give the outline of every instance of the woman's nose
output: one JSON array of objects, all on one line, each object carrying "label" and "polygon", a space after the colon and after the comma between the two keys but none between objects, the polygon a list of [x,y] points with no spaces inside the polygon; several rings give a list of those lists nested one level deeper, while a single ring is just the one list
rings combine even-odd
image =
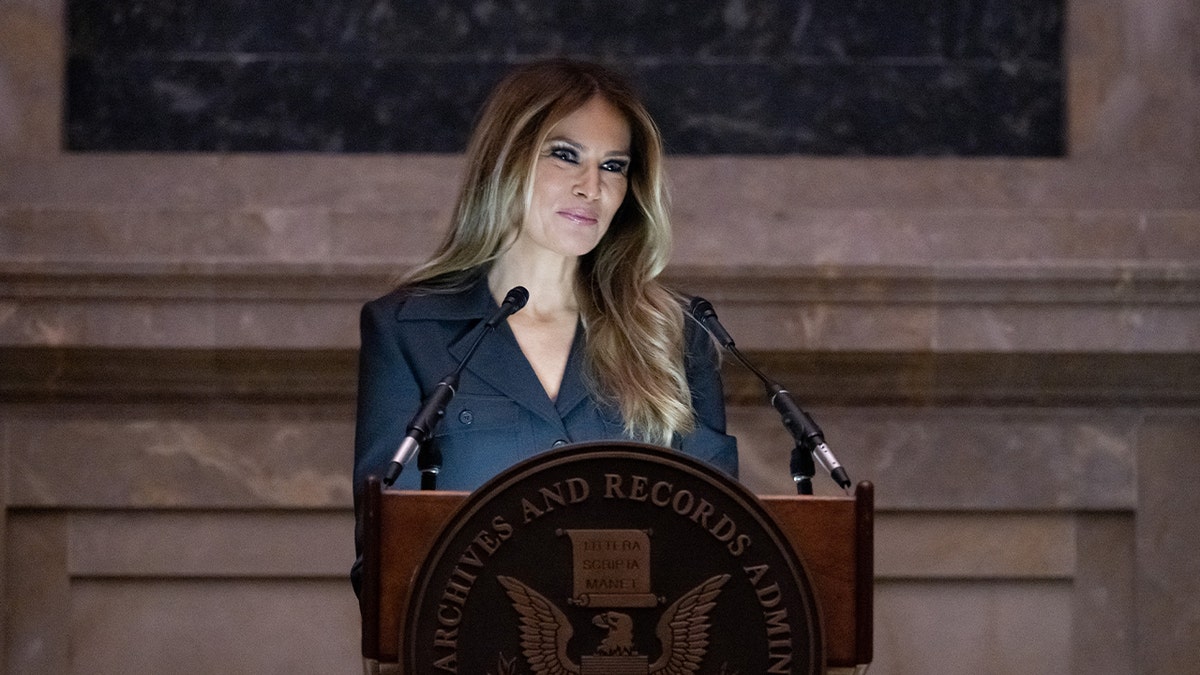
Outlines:
[{"label": "woman's nose", "polygon": [[599,167],[583,167],[577,180],[575,187],[575,193],[580,196],[593,200],[599,198],[600,188],[600,178]]}]

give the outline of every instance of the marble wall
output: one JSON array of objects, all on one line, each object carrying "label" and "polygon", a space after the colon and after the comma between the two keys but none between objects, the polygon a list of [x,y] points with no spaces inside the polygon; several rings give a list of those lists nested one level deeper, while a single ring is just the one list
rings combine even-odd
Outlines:
[{"label": "marble wall", "polygon": [[[668,274],[675,284],[710,298],[745,352],[801,396],[852,476],[878,486],[875,673],[1175,673],[1192,671],[1200,656],[1200,552],[1192,535],[1200,508],[1195,442],[1200,434],[1200,14],[1191,0],[1071,0],[1065,7],[1066,154],[1060,158],[837,157],[692,154],[670,160],[679,243]],[[462,165],[454,154],[180,153],[65,150],[68,6],[61,0],[0,0],[0,615],[6,673],[358,671],[358,616],[345,574],[352,553],[349,474],[357,307],[388,288],[391,274],[430,251]],[[760,493],[788,492],[787,437],[752,379],[728,365],[731,427],[741,440],[744,481]]]},{"label": "marble wall", "polygon": [[139,150],[459,152],[487,90],[511,64],[549,55],[583,55],[627,72],[643,92],[672,153],[1058,156],[1064,148],[1064,81],[1061,55],[1063,0],[844,3],[832,0],[691,3],[666,0],[513,3],[362,0],[335,3],[151,1],[99,3],[68,1],[67,144],[72,150]]}]

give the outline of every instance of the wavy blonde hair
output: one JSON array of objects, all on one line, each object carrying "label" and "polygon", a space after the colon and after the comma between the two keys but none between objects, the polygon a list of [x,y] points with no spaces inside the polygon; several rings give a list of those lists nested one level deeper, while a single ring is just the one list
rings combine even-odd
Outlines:
[{"label": "wavy blonde hair", "polygon": [[626,81],[599,65],[561,59],[534,63],[513,70],[496,86],[484,107],[466,152],[466,175],[454,209],[450,230],[431,258],[406,276],[405,283],[435,291],[461,290],[478,279],[503,252],[512,232],[519,228],[532,198],[532,178],[538,153],[552,126],[598,95],[622,113],[631,128],[631,154],[626,195],[604,237],[591,252],[582,257],[576,293],[586,337],[587,377],[594,394],[620,408],[628,436],[669,446],[674,434],[685,434],[695,428],[694,413],[684,365],[683,311],[679,298],[657,280],[669,258],[671,238],[661,136],[656,124]]}]

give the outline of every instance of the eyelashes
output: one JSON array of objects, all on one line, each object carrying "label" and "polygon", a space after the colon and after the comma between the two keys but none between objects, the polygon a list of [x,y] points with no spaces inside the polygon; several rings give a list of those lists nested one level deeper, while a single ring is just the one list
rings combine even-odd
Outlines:
[{"label": "eyelashes", "polygon": [[551,146],[548,155],[557,159],[563,161],[573,164],[578,164],[579,160],[579,154],[577,150],[571,146],[563,144],[556,144]]},{"label": "eyelashes", "polygon": [[620,159],[611,159],[601,165],[601,169],[625,176],[628,174],[629,162],[628,160]]},{"label": "eyelashes", "polygon": [[[546,155],[569,164],[576,165],[580,164],[580,152],[573,146],[562,143],[556,143],[551,145]],[[626,176],[628,172],[630,161],[624,158],[611,158],[600,164],[601,170]]]}]

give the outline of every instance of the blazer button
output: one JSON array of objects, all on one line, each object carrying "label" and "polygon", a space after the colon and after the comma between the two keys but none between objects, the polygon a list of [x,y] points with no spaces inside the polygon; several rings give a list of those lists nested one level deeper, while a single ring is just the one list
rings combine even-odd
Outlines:
[{"label": "blazer button", "polygon": [[553,442],[553,447],[560,447],[565,445],[569,442],[568,441],[561,439],[557,440]]},{"label": "blazer button", "polygon": [[470,425],[473,421],[473,413],[469,410],[464,410],[460,412],[459,417],[460,422],[465,425]]}]

